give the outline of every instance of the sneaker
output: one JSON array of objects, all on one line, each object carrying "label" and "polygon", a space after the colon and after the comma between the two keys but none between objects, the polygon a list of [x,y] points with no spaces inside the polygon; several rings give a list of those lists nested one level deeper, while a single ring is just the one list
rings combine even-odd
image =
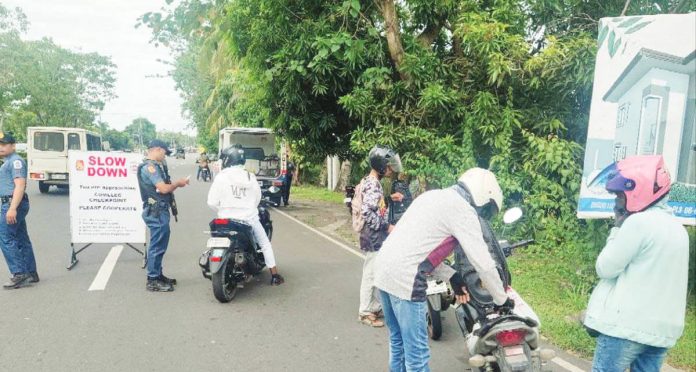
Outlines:
[{"label": "sneaker", "polygon": [[171,284],[167,283],[164,282],[159,279],[148,279],[147,282],[146,288],[148,291],[155,292],[169,292],[174,290],[174,288]]},{"label": "sneaker", "polygon": [[284,278],[279,274],[273,274],[271,278],[271,285],[276,286],[280,285],[284,283]]},{"label": "sneaker", "polygon": [[30,275],[29,283],[38,283],[40,280],[39,276],[37,272],[32,272],[28,274]]},{"label": "sneaker", "polygon": [[169,284],[174,285],[172,286],[177,285],[177,280],[174,278],[169,278],[161,274],[158,279],[163,282]]},{"label": "sneaker", "polygon": [[30,279],[30,275],[28,274],[15,274],[10,280],[10,281],[4,284],[3,287],[5,289],[16,289],[21,287]]}]

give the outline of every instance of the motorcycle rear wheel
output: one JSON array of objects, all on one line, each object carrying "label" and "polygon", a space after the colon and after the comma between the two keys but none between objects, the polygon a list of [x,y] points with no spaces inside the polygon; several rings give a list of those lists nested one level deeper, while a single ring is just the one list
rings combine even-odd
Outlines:
[{"label": "motorcycle rear wheel", "polygon": [[213,274],[211,280],[212,280],[213,292],[215,297],[219,302],[224,303],[230,302],[235,296],[237,292],[237,284],[234,278],[233,273],[234,261],[233,259],[229,259],[226,264]]},{"label": "motorcycle rear wheel", "polygon": [[433,340],[439,340],[442,334],[442,324],[441,319],[440,312],[433,309],[430,302],[426,301],[428,308],[427,317],[428,333],[429,337]]}]

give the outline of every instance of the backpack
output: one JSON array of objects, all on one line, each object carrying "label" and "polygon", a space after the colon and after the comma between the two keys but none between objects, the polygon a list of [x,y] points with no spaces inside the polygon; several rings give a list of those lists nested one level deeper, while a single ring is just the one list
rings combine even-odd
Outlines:
[{"label": "backpack", "polygon": [[352,227],[355,232],[360,233],[363,227],[365,222],[362,215],[362,189],[364,178],[355,188],[354,195],[351,202]]}]

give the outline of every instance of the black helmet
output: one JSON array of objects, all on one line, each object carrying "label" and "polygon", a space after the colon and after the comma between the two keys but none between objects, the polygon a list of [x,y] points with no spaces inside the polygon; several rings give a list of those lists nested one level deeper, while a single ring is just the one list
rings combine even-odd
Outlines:
[{"label": "black helmet", "polygon": [[231,145],[224,149],[221,154],[222,163],[222,167],[226,168],[237,165],[243,165],[246,161],[244,151],[240,145]]},{"label": "black helmet", "polygon": [[393,172],[398,173],[402,171],[401,163],[399,155],[390,148],[377,145],[371,149],[369,156],[370,167],[378,172],[381,177],[386,173],[388,166],[391,167]]}]

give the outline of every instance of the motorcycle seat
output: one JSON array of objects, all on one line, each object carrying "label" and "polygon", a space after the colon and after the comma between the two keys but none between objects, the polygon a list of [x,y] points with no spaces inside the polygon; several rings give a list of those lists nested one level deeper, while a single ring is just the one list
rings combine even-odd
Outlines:
[{"label": "motorcycle seat", "polygon": [[239,240],[243,245],[250,244],[255,241],[253,237],[252,227],[248,224],[242,221],[228,219],[226,223],[221,225],[219,224],[211,224],[211,230],[213,236],[221,236],[219,237],[228,236],[232,232],[236,232]]}]

